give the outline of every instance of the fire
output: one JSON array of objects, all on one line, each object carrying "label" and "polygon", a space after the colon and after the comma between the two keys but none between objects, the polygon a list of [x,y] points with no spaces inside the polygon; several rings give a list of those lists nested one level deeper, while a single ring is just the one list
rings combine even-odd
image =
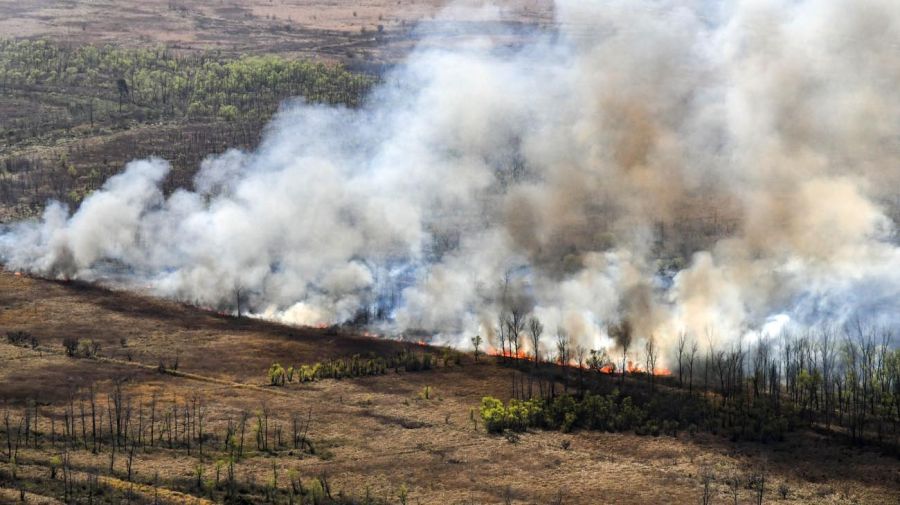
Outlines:
[{"label": "fire", "polygon": [[502,349],[504,350],[499,350],[491,348],[485,352],[489,355],[501,357],[520,359],[530,360],[531,358],[527,353],[522,350],[515,352],[510,350]]},{"label": "fire", "polygon": [[[626,369],[628,373],[647,373],[647,370],[639,365],[630,360],[627,363]],[[660,367],[658,368],[654,368],[651,375],[658,376],[671,376],[671,372],[668,368]]]},{"label": "fire", "polygon": [[[485,351],[487,355],[516,359],[533,360],[533,357],[522,350],[517,352],[504,349],[500,351],[492,347]],[[646,373],[644,368],[630,360],[629,360],[626,367],[627,373],[631,374],[638,373]],[[663,367],[654,368],[653,373],[654,376],[671,376],[672,372],[668,369]],[[599,371],[606,374],[613,374],[617,371],[615,364],[610,363],[600,368]],[[576,360],[571,360],[565,366],[573,368],[588,368],[585,364],[579,365]]]}]

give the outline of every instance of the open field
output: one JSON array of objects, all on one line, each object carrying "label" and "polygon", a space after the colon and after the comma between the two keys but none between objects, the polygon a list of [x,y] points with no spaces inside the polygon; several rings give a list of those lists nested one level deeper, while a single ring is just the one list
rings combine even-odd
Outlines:
[{"label": "open field", "polygon": [[[379,59],[391,59],[411,48],[410,31],[415,24],[433,19],[448,2],[444,0],[376,0],[364,2],[347,2],[312,0],[233,0],[210,2],[199,0],[104,1],[92,2],[37,0],[33,2],[17,2],[5,0],[0,3],[0,30],[6,37],[23,38],[47,37],[78,44],[111,42],[136,46],[161,44],[188,49],[218,49],[243,53],[287,52],[320,58],[347,58],[348,52],[361,51]],[[522,24],[547,24],[553,20],[552,2],[544,0],[516,0],[504,3],[502,20]],[[465,13],[457,12],[453,19],[467,20]],[[450,40],[458,35],[448,34]]]},{"label": "open field", "polygon": [[[793,432],[780,444],[732,443],[723,438],[703,434],[654,437],[622,433],[528,431],[512,442],[503,436],[487,434],[481,424],[475,427],[469,417],[483,396],[510,397],[510,370],[485,357],[477,364],[467,355],[459,365],[438,366],[435,370],[287,385],[283,388],[268,387],[265,371],[271,363],[304,363],[361,353],[389,353],[408,345],[416,352],[430,352],[431,348],[334,331],[287,327],[248,319],[236,319],[168,302],[72,283],[51,282],[5,273],[0,276],[0,332],[27,331],[39,339],[36,350],[1,343],[0,394],[15,424],[31,399],[37,403],[41,436],[36,449],[26,443],[18,450],[17,481],[10,480],[10,464],[0,457],[0,475],[8,497],[18,482],[36,494],[49,487],[50,461],[66,444],[49,440],[50,420],[60,438],[70,397],[77,414],[86,390],[93,384],[102,407],[117,383],[145,417],[154,394],[162,412],[174,400],[185,409],[192,400],[203,404],[207,447],[204,456],[161,446],[137,450],[133,463],[136,502],[150,502],[155,492],[162,502],[179,503],[176,493],[221,499],[223,484],[213,491],[196,488],[196,469],[199,464],[210,479],[221,456],[222,432],[244,412],[254,415],[266,409],[284,432],[285,447],[265,451],[249,450],[236,466],[238,482],[270,482],[275,465],[282,490],[288,488],[289,473],[307,479],[325,474],[333,491],[360,498],[366,494],[397,504],[401,485],[408,487],[409,503],[557,503],[561,495],[563,503],[696,503],[701,493],[700,469],[710,467],[717,477],[712,485],[715,502],[724,503],[729,491],[724,478],[765,468],[768,483],[766,503],[896,503],[900,481],[900,463],[894,458],[845,445],[810,432]],[[109,449],[104,445],[96,455],[82,448],[68,449],[74,475],[97,475],[127,489],[126,455],[118,454],[109,475]],[[287,441],[290,422],[294,416],[309,420],[308,437],[317,448],[316,455],[292,449]],[[96,340],[101,345],[98,359],[66,358],[61,341],[71,336]],[[159,373],[158,363],[170,364],[177,357],[177,373]],[[750,500],[751,490],[738,489],[741,500]],[[786,500],[778,496],[781,483],[789,490]],[[426,386],[433,388],[427,399],[421,393]]]}]

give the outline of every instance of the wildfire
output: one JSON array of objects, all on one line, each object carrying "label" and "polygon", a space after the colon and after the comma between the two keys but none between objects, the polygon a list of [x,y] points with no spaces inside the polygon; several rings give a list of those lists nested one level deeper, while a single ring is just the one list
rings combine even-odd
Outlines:
[{"label": "wildfire", "polygon": [[[516,359],[533,360],[532,356],[521,350],[517,352],[504,349],[500,350],[493,348],[489,348],[486,352],[487,355]],[[645,369],[631,360],[627,361],[626,371],[630,374],[647,373]],[[603,366],[598,370],[602,373],[607,374],[615,374],[617,370],[616,365],[611,363]],[[654,368],[653,373],[654,376],[671,376],[672,372],[668,369],[663,367]],[[580,365],[574,360],[570,360],[565,366],[572,368],[589,368],[584,364]]]},{"label": "wildfire", "polygon": [[486,351],[487,355],[502,357],[518,359],[530,360],[532,358],[522,350],[515,352],[510,350],[502,349],[504,350],[499,350],[491,348]]}]

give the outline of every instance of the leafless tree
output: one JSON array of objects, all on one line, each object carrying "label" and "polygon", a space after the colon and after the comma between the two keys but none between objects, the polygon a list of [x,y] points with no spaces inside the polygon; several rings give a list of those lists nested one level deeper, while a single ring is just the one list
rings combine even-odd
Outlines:
[{"label": "leafless tree", "polygon": [[694,366],[697,353],[699,349],[698,343],[692,340],[691,342],[690,351],[688,355],[688,360],[689,388],[689,393],[693,393],[693,386]]},{"label": "leafless tree", "polygon": [[583,393],[584,389],[584,377],[583,379],[584,366],[586,362],[586,358],[588,354],[587,349],[581,345],[577,345],[575,348],[575,357],[578,368],[579,394]]},{"label": "leafless tree", "polygon": [[528,322],[529,333],[531,337],[532,351],[535,364],[540,363],[540,339],[544,331],[544,327],[540,320],[533,315]]},{"label": "leafless tree", "polygon": [[627,369],[627,354],[633,340],[633,334],[631,325],[629,321],[625,320],[620,323],[609,327],[609,334],[622,350],[622,360],[621,381],[623,387],[624,385],[624,380]]},{"label": "leafless tree", "polygon": [[705,465],[700,472],[700,477],[702,486],[701,505],[710,505],[712,498],[712,484],[714,479],[714,475],[712,469]]},{"label": "leafless tree", "polygon": [[557,354],[556,358],[558,363],[562,368],[564,391],[568,390],[568,365],[570,361],[570,343],[567,331],[561,327],[557,327],[557,340],[556,342]]},{"label": "leafless tree", "polygon": [[655,343],[655,337],[651,334],[645,343],[646,369],[651,385],[651,390],[655,389],[655,383],[654,379],[659,350]]},{"label": "leafless tree", "polygon": [[679,381],[679,386],[683,387],[684,383],[683,380],[683,362],[685,355],[685,351],[687,340],[686,332],[682,331],[679,335],[677,346],[678,375]]}]

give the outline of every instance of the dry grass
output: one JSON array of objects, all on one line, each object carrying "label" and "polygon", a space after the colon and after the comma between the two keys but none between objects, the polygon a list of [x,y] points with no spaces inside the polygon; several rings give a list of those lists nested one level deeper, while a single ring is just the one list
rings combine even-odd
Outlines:
[{"label": "dry grass", "polygon": [[[900,467],[897,460],[840,445],[807,433],[792,434],[784,444],[735,444],[710,436],[655,438],[628,434],[535,432],[523,435],[516,444],[473,428],[468,414],[484,395],[508,396],[509,371],[487,360],[477,365],[466,359],[463,366],[348,380],[289,385],[272,395],[264,371],[271,362],[298,363],[368,351],[389,352],[404,344],[226,317],[173,303],[72,283],[47,282],[5,273],[0,276],[0,331],[27,330],[39,338],[41,345],[36,351],[0,344],[0,400],[17,414],[28,397],[40,401],[43,429],[49,416],[62,417],[62,406],[70,390],[94,382],[105,392],[113,379],[127,377],[126,388],[136,403],[156,393],[162,402],[199,396],[208,407],[207,430],[222,432],[228,418],[236,419],[241,411],[258,411],[265,405],[286,431],[291,415],[312,416],[310,436],[320,450],[317,456],[284,450],[276,454],[252,454],[238,465],[238,479],[268,482],[274,461],[284,481],[289,469],[308,479],[326,472],[334,488],[359,496],[366,491],[396,503],[397,488],[404,483],[410,488],[411,503],[503,503],[508,493],[514,503],[550,503],[562,494],[564,503],[692,503],[700,496],[700,467],[710,466],[720,478],[715,484],[716,502],[726,501],[725,477],[766,468],[769,482],[767,500],[782,503],[897,503]],[[189,492],[197,463],[204,464],[208,477],[214,470],[214,459],[156,448],[135,457],[134,469],[141,483],[158,474],[166,502],[179,503],[176,492]],[[99,339],[103,360],[73,359],[60,355],[63,336]],[[21,466],[47,478],[46,462],[54,451],[46,447],[20,451]],[[106,472],[108,456],[80,450],[71,454],[77,470]],[[179,355],[181,375],[160,374],[154,369],[159,359],[171,359],[175,350]],[[116,479],[122,480],[126,463],[121,455],[116,462]],[[786,501],[776,495],[782,481],[791,489]],[[418,394],[427,385],[434,389],[430,400],[423,400]],[[741,489],[742,500],[749,501],[751,490]]]},{"label": "dry grass", "polygon": [[[112,42],[139,45],[167,44],[185,48],[214,48],[229,51],[254,52],[287,52],[342,60],[349,52],[364,53],[379,60],[404,53],[410,46],[410,28],[417,22],[431,19],[450,1],[446,0],[372,0],[365,2],[339,2],[323,0],[231,0],[211,2],[203,0],[157,0],[81,1],[31,0],[27,2],[0,0],[0,32],[6,37],[48,37],[78,43],[95,43]],[[550,22],[553,16],[552,2],[548,0],[516,0],[504,2],[504,20],[517,23],[542,24]],[[383,26],[384,34],[376,37],[378,25]],[[461,12],[457,17],[462,20],[472,19]]]}]

